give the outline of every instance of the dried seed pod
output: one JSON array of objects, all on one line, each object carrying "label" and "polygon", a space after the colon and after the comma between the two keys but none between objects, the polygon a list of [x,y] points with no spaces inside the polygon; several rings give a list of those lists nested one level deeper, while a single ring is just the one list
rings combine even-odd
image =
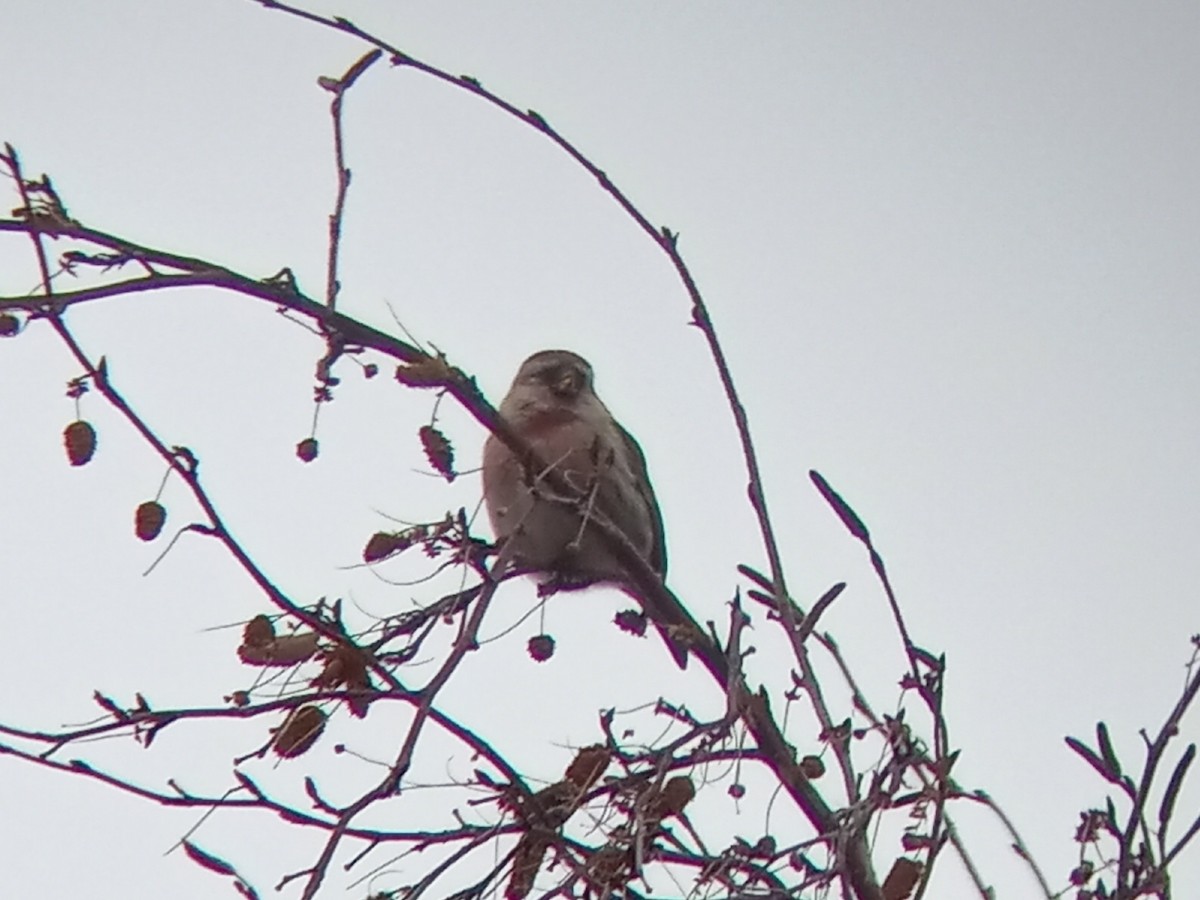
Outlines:
[{"label": "dried seed pod", "polygon": [[326,714],[316,706],[307,705],[292,711],[275,735],[271,746],[280,757],[291,758],[301,755],[311,747],[323,731],[326,721]]},{"label": "dried seed pod", "polygon": [[238,648],[239,659],[250,665],[273,666],[290,666],[307,660],[313,656],[317,649],[317,635],[313,632],[279,636],[265,645],[253,646],[244,644]]},{"label": "dried seed pod", "polygon": [[614,617],[614,623],[624,631],[637,636],[644,636],[647,628],[647,619],[645,615],[637,610],[629,609],[618,612]]},{"label": "dried seed pod", "polygon": [[354,690],[362,690],[371,688],[366,658],[358,649],[347,644],[339,644],[331,651],[326,651],[324,668],[321,673],[312,680],[312,686],[318,688],[334,688],[341,686]]},{"label": "dried seed pod", "polygon": [[449,482],[453,481],[456,476],[453,468],[454,462],[454,453],[452,445],[442,432],[431,425],[424,425],[419,430],[419,436],[425,453],[432,467]]},{"label": "dried seed pod", "polygon": [[627,884],[630,878],[630,871],[632,862],[630,849],[617,846],[606,846],[592,854],[588,860],[585,871],[585,878],[596,896],[610,896],[619,888]]},{"label": "dried seed pod", "polygon": [[243,632],[243,645],[249,647],[263,647],[273,642],[275,638],[275,631],[271,620],[265,615],[260,614],[249,621],[246,625]]},{"label": "dried seed pod", "polygon": [[527,644],[527,651],[529,655],[534,661],[541,662],[547,661],[553,656],[555,648],[555,642],[551,636],[543,634],[530,638]]},{"label": "dried seed pod", "polygon": [[575,758],[565,771],[566,779],[576,786],[581,792],[587,792],[601,777],[611,761],[611,751],[603,745],[593,745],[579,749]]},{"label": "dried seed pod", "polygon": [[550,843],[550,837],[540,832],[526,832],[521,838],[514,849],[512,867],[509,883],[505,891],[505,900],[522,900],[532,891],[534,882]]},{"label": "dried seed pod", "polygon": [[138,506],[135,516],[135,532],[137,537],[144,541],[150,541],[154,539],[160,534],[166,518],[166,512],[164,507],[156,501],[146,501]]},{"label": "dried seed pod", "polygon": [[304,462],[311,462],[318,456],[319,446],[317,438],[309,437],[299,442],[296,446],[296,454],[299,459]]},{"label": "dried seed pod", "polygon": [[305,661],[314,655],[317,649],[318,636],[314,631],[305,633],[290,634],[277,637],[272,646],[272,654],[275,664],[282,665],[290,665]]},{"label": "dried seed pod", "polygon": [[821,777],[825,771],[825,767],[823,762],[818,756],[808,755],[801,759],[799,765],[802,772],[806,778],[813,779]]},{"label": "dried seed pod", "polygon": [[923,865],[918,861],[903,857],[899,857],[895,861],[881,888],[881,892],[884,900],[906,900],[914,889],[923,871]]},{"label": "dried seed pod", "polygon": [[96,443],[96,435],[94,429],[87,421],[78,420],[69,424],[64,431],[64,443],[71,466],[81,466],[85,464],[92,458]]},{"label": "dried seed pod", "polygon": [[670,778],[663,786],[657,804],[664,817],[671,815],[678,815],[695,796],[695,787],[690,777],[681,775]]},{"label": "dried seed pod", "polygon": [[1069,882],[1074,886],[1084,886],[1090,881],[1094,873],[1094,864],[1090,861],[1085,860],[1069,873]]},{"label": "dried seed pod", "polygon": [[378,532],[372,535],[363,551],[363,559],[365,563],[372,563],[407,549],[413,543],[413,529],[406,529],[405,531],[397,533]]},{"label": "dried seed pod", "polygon": [[8,337],[16,335],[20,329],[20,321],[14,316],[8,313],[0,314],[0,337]]},{"label": "dried seed pod", "polygon": [[433,387],[445,385],[453,379],[454,371],[442,357],[431,357],[427,356],[413,362],[398,364],[395,375],[396,380],[402,384],[413,387]]}]

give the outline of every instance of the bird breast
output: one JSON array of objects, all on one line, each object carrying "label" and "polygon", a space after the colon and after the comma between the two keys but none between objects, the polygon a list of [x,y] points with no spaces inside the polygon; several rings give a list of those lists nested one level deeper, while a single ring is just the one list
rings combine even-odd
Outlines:
[{"label": "bird breast", "polygon": [[[574,504],[551,498],[555,491],[548,483],[538,480],[539,472],[526,473],[521,463],[503,442],[491,435],[485,445],[482,474],[490,519],[497,538],[514,540],[518,562],[534,568],[601,579],[619,578],[624,571],[596,530],[586,524]],[[596,515],[604,515],[630,539],[639,552],[648,553],[653,539],[644,514],[638,507],[643,501],[626,490],[630,477],[606,437],[575,416],[568,416],[557,410],[513,424],[542,462],[586,498],[580,501]]]}]

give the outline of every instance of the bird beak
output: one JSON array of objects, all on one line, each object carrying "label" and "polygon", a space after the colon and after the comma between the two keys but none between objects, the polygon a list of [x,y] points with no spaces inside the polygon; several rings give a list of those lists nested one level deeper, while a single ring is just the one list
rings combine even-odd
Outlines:
[{"label": "bird beak", "polygon": [[579,393],[581,386],[581,380],[575,372],[571,371],[565,373],[551,385],[552,392],[557,396],[565,398],[573,397]]}]

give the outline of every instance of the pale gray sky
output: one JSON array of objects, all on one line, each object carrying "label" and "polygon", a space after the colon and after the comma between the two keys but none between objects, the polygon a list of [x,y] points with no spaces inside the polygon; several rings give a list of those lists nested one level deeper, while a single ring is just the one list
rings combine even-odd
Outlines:
[{"label": "pale gray sky", "polygon": [[[359,3],[310,7],[343,15],[425,61],[476,77],[520,108],[534,108],[589,155],[655,223],[670,225],[710,305],[749,411],[793,589],[807,603],[837,580],[850,586],[826,617],[879,710],[892,707],[904,661],[866,558],[807,482],[818,468],[862,514],[883,552],[917,643],[948,656],[947,711],[962,784],[987,789],[1017,822],[1056,888],[1065,886],[1078,810],[1103,803],[1104,785],[1061,741],[1106,720],[1128,769],[1140,766],[1139,727],[1156,728],[1177,697],[1196,619],[1200,524],[1200,252],[1200,7],[1186,3]],[[541,347],[568,346],[592,360],[602,396],[644,446],[667,524],[673,586],[702,619],[723,619],[739,561],[763,567],[734,432],[709,358],[669,264],[586,174],[541,136],[471,96],[408,70],[375,66],[346,99],[347,160],[355,175],[345,219],[342,308],[384,329],[403,327],[446,352],[498,400],[521,359]],[[264,277],[290,265],[309,294],[321,293],[333,169],[324,75],[339,75],[364,49],[353,40],[242,1],[17,0],[0,28],[0,137],[18,148],[30,173],[49,172],[75,218],[100,229]],[[345,596],[373,615],[398,611],[430,590],[394,587],[351,565],[385,514],[418,521],[479,500],[474,476],[448,487],[425,475],[415,435],[433,400],[351,372],[321,419],[322,459],[303,468],[291,449],[307,432],[317,339],[249,300],[194,291],[111,300],[71,311],[70,321],[88,352],[107,354],[113,381],[170,443],[190,446],[229,525],[284,588],[300,597]],[[0,721],[47,729],[96,717],[92,689],[169,706],[214,703],[248,679],[233,657],[236,631],[204,631],[264,611],[258,594],[216,547],[190,535],[145,579],[158,549],[131,538],[132,509],[156,491],[163,469],[95,395],[82,407],[101,435],[96,461],[75,471],[61,458],[60,429],[75,416],[63,385],[78,372],[45,326],[0,345],[6,633]],[[711,715],[723,704],[700,674],[676,675],[656,644],[633,644],[606,625],[617,599],[560,597],[547,612],[561,655],[541,668],[523,656],[531,622],[484,648],[448,701],[537,775],[555,777],[575,745],[595,740],[596,709],[668,697]],[[0,757],[6,799],[0,853],[6,896],[63,895],[212,897],[228,886],[167,849],[196,819]],[[73,751],[145,785],[176,776],[197,792],[230,787],[230,760],[262,739],[260,728],[170,727],[150,753],[107,741]],[[269,818],[218,813],[196,836],[269,892],[280,874],[310,862],[319,838]],[[1033,884],[991,819],[967,808],[959,821],[981,869],[1003,898],[1032,896]],[[386,759],[404,718],[382,712],[338,735],[361,753]],[[0,239],[0,294],[22,293],[37,283],[27,241]],[[333,793],[373,782],[379,770],[323,749],[311,761]],[[761,804],[736,815],[721,783],[703,809],[752,841],[764,831]],[[468,467],[484,435],[445,404],[440,420]],[[488,632],[496,635],[530,609],[529,588],[510,586]],[[296,763],[248,769],[303,805]],[[762,627],[754,675],[778,680],[786,657]],[[471,760],[433,758],[418,776],[432,783],[470,774]],[[394,806],[406,822],[448,805],[417,790]],[[815,749],[816,728],[794,709],[792,740]],[[176,526],[192,516],[176,483],[164,495]],[[964,896],[950,859],[932,897]],[[421,861],[399,864],[377,890],[411,881]],[[1179,868],[1178,890],[1200,881],[1195,855]],[[1179,801],[1183,820],[1200,806],[1195,786]],[[768,828],[800,830],[778,807]]]}]

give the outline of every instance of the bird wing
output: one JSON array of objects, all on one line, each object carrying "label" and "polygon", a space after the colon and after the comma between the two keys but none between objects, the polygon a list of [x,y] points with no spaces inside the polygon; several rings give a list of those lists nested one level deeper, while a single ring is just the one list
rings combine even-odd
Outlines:
[{"label": "bird wing", "polygon": [[[652,544],[648,561],[652,568],[665,580],[667,562],[663,519],[649,478],[644,454],[637,442],[619,423],[615,424],[628,449],[628,457],[639,493],[650,514],[652,535]],[[672,623],[679,625],[691,620],[682,606],[662,608],[656,599],[641,596],[640,601],[646,614],[656,623],[656,627],[679,668],[686,669],[688,658],[688,647],[676,639],[672,632]]]},{"label": "bird wing", "polygon": [[665,580],[667,561],[663,518],[648,475],[645,457],[638,443],[623,426],[614,422],[621,437],[630,451],[628,455],[638,491],[649,512],[651,520],[652,543],[648,561],[652,568]]}]

